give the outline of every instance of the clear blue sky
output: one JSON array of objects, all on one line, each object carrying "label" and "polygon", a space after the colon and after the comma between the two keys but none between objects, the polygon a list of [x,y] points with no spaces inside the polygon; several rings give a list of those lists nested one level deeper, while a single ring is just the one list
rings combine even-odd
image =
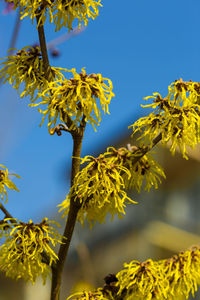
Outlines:
[{"label": "clear blue sky", "polygon": [[[85,31],[59,46],[61,54],[59,58],[50,58],[52,65],[69,68],[75,67],[79,72],[82,67],[86,67],[87,73],[101,73],[113,81],[115,96],[110,107],[110,116],[106,115],[95,133],[92,127],[88,126],[83,147],[83,155],[90,154],[99,147],[114,139],[143,112],[140,106],[142,98],[158,91],[164,96],[170,83],[176,79],[199,81],[200,59],[200,42],[199,35],[200,23],[199,18],[200,4],[199,0],[170,0],[166,1],[154,0],[129,1],[102,0],[99,17],[94,21],[90,20]],[[69,188],[65,172],[70,166],[72,143],[70,135],[65,134],[61,137],[49,135],[45,124],[40,129],[41,114],[35,109],[27,107],[28,102],[18,97],[16,91],[7,85],[0,87],[1,108],[0,113],[0,135],[1,139],[0,156],[0,163],[6,165],[8,169],[20,175],[23,179],[15,181],[21,192],[9,192],[7,207],[14,216],[26,221],[30,218],[38,222],[42,217],[51,215],[53,208],[63,200]],[[15,13],[6,15],[0,14],[0,57],[4,57],[8,48],[16,17]],[[16,48],[20,49],[25,46],[34,44],[38,39],[35,22],[32,27],[30,20],[23,20]],[[45,25],[47,42],[65,33],[67,29],[54,33],[54,25]],[[4,3],[0,1],[0,13],[4,8]]]}]

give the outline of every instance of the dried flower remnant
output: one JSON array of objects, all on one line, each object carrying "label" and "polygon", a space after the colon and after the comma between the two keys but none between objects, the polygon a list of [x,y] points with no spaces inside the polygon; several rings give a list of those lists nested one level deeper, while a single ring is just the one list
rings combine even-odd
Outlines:
[{"label": "dried flower remnant", "polygon": [[3,15],[6,15],[12,12],[13,12],[14,3],[11,1],[10,2],[4,1],[5,3],[5,7],[2,12]]},{"label": "dried flower remnant", "polygon": [[[30,219],[29,223],[24,223],[14,219],[5,219],[0,225],[1,232],[4,231],[5,242],[0,248],[0,270],[6,273],[6,276],[16,279],[22,278],[27,281],[34,283],[39,275],[42,275],[44,283],[50,272],[50,266],[57,260],[57,256],[51,247],[51,244],[54,248],[57,243],[61,243],[61,238],[56,229],[49,225],[51,223],[56,223],[45,218],[40,224],[34,224]],[[45,263],[43,259],[44,252],[49,259],[49,264]],[[9,221],[13,221],[8,224]]]},{"label": "dried flower remnant", "polygon": [[[50,82],[47,89],[41,94],[42,98],[42,102],[33,105],[31,106],[47,105],[47,109],[43,111],[44,110],[38,109],[43,115],[44,113],[42,124],[47,115],[49,120],[48,126],[50,131],[55,126],[58,118],[62,122],[67,123],[68,116],[72,118],[73,121],[71,130],[75,128],[82,123],[83,117],[86,122],[90,122],[93,126],[98,125],[101,120],[101,112],[97,104],[97,100],[99,98],[100,106],[104,113],[109,113],[108,109],[108,105],[114,95],[112,91],[112,83],[109,79],[103,78],[101,74],[93,74],[87,75],[83,68],[79,75],[74,68],[68,72],[73,72],[73,78],[69,79],[59,80]],[[104,82],[108,80],[108,85]]]},{"label": "dried flower remnant", "polygon": [[163,144],[170,142],[170,150],[173,155],[178,147],[184,158],[188,159],[187,154],[188,152],[186,147],[194,148],[200,141],[200,93],[199,83],[193,82],[184,82],[179,80],[169,86],[169,94],[163,99],[159,93],[155,93],[152,95],[143,99],[153,99],[153,103],[142,107],[150,107],[155,110],[147,116],[139,119],[131,126],[133,129],[133,134],[137,133],[138,131],[142,133],[139,139],[143,139],[152,144],[157,135],[161,133],[162,137],[161,142]]},{"label": "dried flower remnant", "polygon": [[7,201],[7,193],[6,186],[9,189],[15,190],[19,192],[19,191],[16,186],[9,178],[9,176],[14,176],[18,178],[20,178],[20,176],[16,174],[12,173],[9,173],[7,168],[5,166],[1,165],[0,166],[3,170],[0,170],[0,188],[1,200],[3,201],[5,196],[5,204]]}]

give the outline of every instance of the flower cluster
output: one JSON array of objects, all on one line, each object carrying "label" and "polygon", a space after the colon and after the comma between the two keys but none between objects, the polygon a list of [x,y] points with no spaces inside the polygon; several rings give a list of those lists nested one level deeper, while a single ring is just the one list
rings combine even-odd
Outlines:
[{"label": "flower cluster", "polygon": [[162,262],[162,266],[167,279],[170,284],[170,296],[172,297],[167,299],[176,299],[180,295],[181,295],[188,299],[190,292],[194,298],[197,287],[200,283],[200,276],[199,272],[200,264],[200,247],[192,247],[192,248],[184,252],[178,254],[169,259]]},{"label": "flower cluster", "polygon": [[[4,83],[8,81],[13,85],[13,88],[17,89],[19,94],[19,87],[21,83],[24,83],[25,85],[24,91],[21,93],[21,97],[29,95],[31,96],[31,100],[33,101],[36,90],[41,93],[43,89],[47,87],[47,81],[45,78],[43,67],[43,62],[39,46],[33,47],[26,46],[21,50],[14,49],[18,52],[16,54],[3,58],[6,61],[0,64],[4,66],[0,71],[0,78],[4,77]],[[51,68],[50,77],[60,79],[62,78],[62,74],[59,72],[58,68]]]},{"label": "flower cluster", "polygon": [[170,151],[174,154],[177,148],[182,152],[183,157],[187,159],[187,146],[194,148],[200,140],[200,83],[194,82],[184,82],[180,80],[170,84],[168,95],[163,99],[159,93],[154,93],[153,96],[147,97],[145,99],[153,99],[153,103],[143,106],[146,107],[150,107],[155,110],[147,116],[139,119],[131,126],[133,129],[133,134],[143,131],[143,132],[139,139],[143,138],[152,144],[154,138],[160,134],[162,135],[161,142],[164,144],[170,142]]},{"label": "flower cluster", "polygon": [[35,1],[27,0],[7,0],[7,2],[10,2],[14,4],[13,9],[16,9],[20,7],[21,19],[25,18],[26,17],[30,18],[33,24],[33,20],[37,17],[39,18],[39,24],[44,24],[45,21],[48,14],[49,12],[49,19],[51,23],[53,20],[52,9],[52,5],[54,1],[48,0],[33,0]]},{"label": "flower cluster", "polygon": [[68,297],[67,300],[113,300],[115,299],[111,297],[113,296],[105,295],[105,294],[102,289],[100,289],[100,288],[93,292],[89,291],[81,292],[76,293]]},{"label": "flower cluster", "polygon": [[200,282],[200,276],[199,272],[200,262],[200,247],[194,247],[184,252],[182,252],[172,258],[154,262],[152,260],[148,260],[142,263],[135,261],[133,261],[128,264],[124,263],[124,269],[116,275],[118,281],[115,285],[119,288],[117,294],[122,295],[124,300],[139,299],[145,299],[149,300],[154,299],[160,299],[175,300],[182,296],[187,299],[191,293],[194,298],[195,291],[197,291],[197,286]]},{"label": "flower cluster", "polygon": [[54,23],[56,26],[55,31],[60,30],[63,26],[68,27],[70,31],[72,28],[72,24],[75,19],[78,19],[79,25],[80,28],[81,22],[84,22],[84,25],[87,26],[88,18],[94,19],[98,16],[99,12],[98,6],[102,6],[100,2],[101,0],[96,1],[92,0],[41,0],[8,0],[8,2],[14,3],[14,9],[21,7],[21,14],[22,14],[21,18],[29,17],[33,21],[37,16],[38,20],[38,26],[44,24],[47,17],[49,14],[49,21]]},{"label": "flower cluster", "polygon": [[69,211],[70,201],[71,198],[81,203],[81,207],[78,214],[78,218],[83,225],[85,218],[91,226],[97,221],[103,223],[108,212],[113,218],[116,213],[120,218],[125,212],[126,203],[137,203],[129,198],[125,190],[127,188],[131,186],[140,191],[144,179],[146,180],[145,189],[149,190],[151,186],[155,185],[156,189],[161,176],[165,176],[160,166],[151,158],[146,155],[135,162],[135,158],[142,154],[137,147],[133,148],[135,151],[131,151],[125,148],[116,149],[110,146],[105,153],[96,158],[91,156],[87,156],[81,160],[81,164],[87,162],[87,165],[79,172],[75,178],[74,183],[66,199],[60,205],[62,210],[64,210],[64,215],[67,215]]},{"label": "flower cluster", "polygon": [[150,259],[142,263],[136,261],[132,261],[132,262],[128,264],[124,263],[124,269],[117,274],[116,276],[118,280],[119,289],[118,294],[122,294],[123,293],[127,295],[123,298],[127,300],[129,299],[133,299],[133,296],[138,299],[145,299],[149,300],[154,299],[166,299],[167,295],[167,281],[163,273],[159,272],[158,263],[154,262]]},{"label": "flower cluster", "polygon": [[129,149],[122,147],[117,150],[113,147],[108,148],[108,153],[112,156],[116,163],[122,165],[128,169],[131,175],[132,176],[127,176],[127,173],[123,173],[123,177],[126,189],[136,189],[139,194],[142,187],[149,192],[149,190],[154,186],[157,190],[159,182],[161,184],[161,177],[165,178],[166,177],[164,172],[160,165],[152,158],[150,154],[142,155],[143,149],[142,147],[130,146],[129,144]]},{"label": "flower cluster", "polygon": [[20,176],[16,174],[12,173],[9,173],[7,168],[5,166],[1,165],[0,166],[0,167],[4,169],[2,170],[0,170],[0,188],[1,200],[3,201],[5,195],[5,204],[7,201],[7,194],[6,187],[10,189],[15,190],[19,192],[19,191],[14,183],[10,180],[8,176],[17,176],[15,177],[20,178]]},{"label": "flower cluster", "polygon": [[99,13],[98,6],[102,6],[100,2],[102,1],[100,0],[96,1],[92,0],[72,0],[66,1],[60,0],[56,0],[55,2],[56,8],[56,12],[54,16],[54,23],[56,26],[56,31],[61,29],[63,26],[68,27],[70,31],[72,28],[72,24],[75,19],[78,19],[79,25],[79,29],[81,25],[81,22],[84,22],[84,25],[87,26],[88,20],[88,18],[92,18],[94,20]]},{"label": "flower cluster", "polygon": [[[101,74],[93,74],[87,75],[84,69],[82,69],[82,73],[78,74],[75,69],[70,70],[72,71],[68,71],[73,73],[73,78],[55,81],[50,82],[47,89],[43,91],[41,95],[43,99],[42,102],[36,104],[32,104],[32,106],[47,105],[47,109],[43,111],[39,109],[40,112],[44,114],[42,124],[47,114],[49,119],[48,127],[50,128],[50,133],[52,128],[56,123],[58,118],[63,122],[67,123],[67,118],[70,117],[73,119],[72,127],[76,127],[78,123],[82,123],[83,116],[86,122],[90,122],[93,126],[98,125],[101,120],[101,113],[98,107],[97,103],[97,99],[99,99],[101,108],[103,111],[109,113],[108,109],[108,105],[111,99],[114,95],[112,91],[112,83],[109,79],[103,78]],[[109,85],[104,82],[107,80]]]},{"label": "flower cluster", "polygon": [[[0,248],[0,271],[4,271],[8,277],[15,279],[23,278],[27,281],[31,281],[34,283],[39,275],[42,275],[44,283],[50,271],[50,267],[58,258],[50,246],[50,243],[54,248],[57,243],[61,243],[61,237],[58,233],[49,223],[56,223],[45,218],[40,224],[35,224],[30,220],[27,224],[14,219],[5,219],[0,222],[0,237],[6,238],[3,244]],[[48,262],[44,261],[48,256]]]},{"label": "flower cluster", "polygon": [[126,173],[130,176],[130,172],[124,167],[113,163],[112,160],[106,159],[104,155],[100,155],[97,159],[91,156],[87,156],[81,160],[81,163],[88,162],[87,166],[80,171],[75,178],[74,183],[66,199],[61,203],[61,210],[64,210],[64,215],[67,215],[69,210],[70,200],[73,197],[75,201],[79,201],[82,205],[79,211],[78,216],[79,221],[83,224],[85,218],[89,223],[91,227],[96,221],[103,223],[107,214],[110,213],[113,218],[116,213],[119,217],[123,214],[125,214],[124,208],[126,202],[135,203],[134,201],[130,199],[124,189],[125,185],[122,177],[120,173],[122,171]]}]

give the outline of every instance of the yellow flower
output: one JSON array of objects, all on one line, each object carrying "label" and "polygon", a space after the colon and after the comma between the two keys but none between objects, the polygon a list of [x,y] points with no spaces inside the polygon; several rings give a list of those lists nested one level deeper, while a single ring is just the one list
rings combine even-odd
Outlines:
[{"label": "yellow flower", "polygon": [[[47,87],[47,81],[44,74],[43,67],[43,62],[39,46],[33,47],[26,46],[21,50],[14,49],[19,52],[14,55],[9,56],[2,59],[6,59],[6,61],[2,63],[3,67],[0,71],[0,78],[5,77],[4,83],[8,81],[9,83],[13,85],[13,88],[17,89],[19,94],[19,87],[21,83],[24,83],[25,85],[24,91],[21,93],[21,97],[29,95],[31,96],[31,100],[33,101],[36,90],[41,93],[43,89]],[[52,80],[55,76],[58,80],[62,78],[62,74],[59,72],[59,68],[51,68],[51,74]]]},{"label": "yellow flower", "polygon": [[144,189],[149,191],[152,186],[158,187],[158,185],[161,181],[160,177],[165,177],[163,170],[155,160],[148,155],[143,156],[136,163],[134,159],[141,155],[141,149],[136,147],[132,147],[132,151],[125,148],[121,148],[117,150],[113,147],[109,147],[105,153],[96,158],[91,156],[87,156],[81,160],[81,164],[88,163],[76,176],[72,187],[66,199],[59,205],[64,212],[64,216],[68,215],[71,197],[82,204],[78,214],[78,218],[83,225],[85,220],[88,221],[91,227],[96,221],[103,223],[108,212],[113,218],[116,213],[120,218],[125,212],[126,203],[137,203],[129,198],[125,190],[127,188],[134,188],[139,192],[140,192],[143,182],[145,182]]},{"label": "yellow flower", "polygon": [[26,17],[31,19],[32,24],[37,15],[38,17],[39,15],[39,19],[38,26],[39,24],[43,25],[45,21],[48,14],[49,14],[49,21],[52,22],[53,22],[53,14],[52,16],[53,2],[55,1],[48,0],[42,1],[44,0],[32,0],[34,1],[28,0],[7,0],[8,2],[12,2],[14,5],[13,9],[18,9],[16,8],[20,7],[21,19],[25,18]]},{"label": "yellow flower", "polygon": [[62,206],[60,210],[64,210],[64,216],[68,214],[71,197],[82,204],[78,214],[78,218],[82,224],[84,224],[84,220],[87,219],[91,227],[96,221],[103,223],[108,212],[113,218],[116,213],[120,218],[125,213],[124,208],[126,207],[126,203],[137,203],[130,199],[124,189],[125,187],[124,181],[120,172],[126,173],[130,177],[130,172],[126,168],[119,164],[113,163],[113,158],[108,156],[105,154],[101,154],[97,159],[91,156],[87,156],[83,159],[81,159],[81,164],[88,162],[87,166],[80,171],[75,178],[74,183],[66,199],[58,206]]},{"label": "yellow flower", "polygon": [[194,103],[192,104],[196,104],[200,105],[200,84],[199,82],[195,82],[189,81],[190,82],[185,82],[181,79],[179,80],[177,80],[170,85],[169,88],[169,92],[168,97],[171,98],[172,101],[182,103],[183,105],[188,102],[188,101]]},{"label": "yellow flower", "polygon": [[139,119],[131,126],[133,129],[133,134],[140,132],[142,133],[139,139],[145,139],[146,142],[153,144],[153,140],[160,132],[162,137],[161,142],[163,144],[170,142],[170,150],[173,155],[178,147],[179,149],[183,156],[183,157],[187,159],[187,146],[194,148],[200,141],[200,93],[199,95],[200,88],[199,83],[189,82],[184,82],[180,80],[173,83],[169,86],[169,94],[163,99],[159,93],[154,93],[153,96],[147,97],[144,99],[153,99],[153,103],[143,106],[146,107],[150,107],[155,110],[147,116]]},{"label": "yellow flower", "polygon": [[79,25],[80,28],[81,22],[84,22],[84,25],[87,26],[88,18],[95,19],[99,13],[98,6],[102,6],[100,2],[101,0],[96,1],[92,0],[68,0],[64,1],[58,0],[51,1],[53,0],[32,0],[34,1],[28,0],[8,0],[8,2],[14,3],[14,9],[21,7],[21,19],[27,17],[31,19],[32,23],[35,18],[39,16],[38,26],[44,24],[47,17],[49,14],[49,22],[52,23],[53,21],[56,26],[55,31],[60,30],[63,26],[68,27],[70,31],[72,28],[72,24],[75,19],[78,19]]},{"label": "yellow flower", "polygon": [[117,274],[116,276],[118,280],[117,284],[119,288],[118,294],[124,294],[123,300],[139,299],[143,299],[147,300],[156,299],[167,299],[168,282],[160,271],[157,263],[150,259],[142,263],[135,261],[130,262],[129,264],[125,263],[124,265],[124,269]]},{"label": "yellow flower", "polygon": [[162,266],[166,277],[170,284],[169,294],[168,292],[169,298],[166,299],[176,299],[177,295],[182,295],[188,299],[190,292],[194,298],[195,294],[195,291],[197,291],[198,286],[200,283],[200,275],[199,271],[200,265],[200,251],[199,247],[193,247],[193,248],[174,256],[172,258],[163,261]]},{"label": "yellow flower", "polygon": [[5,166],[1,165],[0,166],[0,167],[4,169],[5,170],[0,170],[0,188],[1,200],[3,201],[5,195],[5,204],[7,201],[7,194],[6,187],[10,189],[15,190],[19,192],[19,191],[14,183],[10,180],[8,176],[17,176],[15,177],[20,178],[20,176],[13,173],[9,173],[7,168]]},{"label": "yellow flower", "polygon": [[68,27],[70,31],[71,30],[73,21],[77,18],[79,23],[79,29],[81,25],[81,22],[84,22],[84,25],[87,26],[88,20],[88,18],[92,18],[93,20],[98,16],[99,12],[98,6],[102,6],[100,2],[102,1],[100,0],[96,1],[92,0],[68,0],[70,1],[55,0],[54,7],[54,23],[56,26],[55,31],[60,30],[63,26]]},{"label": "yellow flower", "polygon": [[72,295],[65,300],[114,300],[114,298],[108,294],[105,294],[101,288],[100,288],[93,292],[89,291],[79,292]]},{"label": "yellow flower", "polygon": [[150,154],[143,155],[138,161],[134,160],[140,156],[141,156],[142,148],[134,146],[129,146],[130,150],[124,147],[120,148],[117,150],[113,147],[108,148],[107,151],[113,158],[115,162],[127,168],[131,176],[128,175],[127,172],[122,174],[125,185],[126,188],[131,189],[135,188],[139,194],[144,183],[144,190],[148,191],[154,186],[157,190],[158,186],[158,183],[162,183],[160,177],[166,178],[163,170],[159,164],[152,158]]},{"label": "yellow flower", "polygon": [[[98,107],[97,103],[97,99],[99,99],[101,109],[105,112],[109,113],[108,109],[108,105],[114,95],[112,91],[112,83],[109,79],[103,78],[101,74],[93,74],[87,75],[84,69],[82,69],[82,73],[78,74],[73,68],[71,71],[68,71],[73,73],[73,78],[55,81],[48,84],[48,89],[45,90],[41,95],[43,98],[42,102],[36,104],[32,104],[32,106],[37,106],[42,104],[47,105],[47,109],[43,112],[40,108],[39,110],[44,115],[42,122],[43,123],[46,116],[48,115],[49,121],[48,125],[50,132],[52,127],[56,124],[58,117],[61,121],[66,123],[69,115],[73,120],[72,128],[76,127],[80,122],[80,125],[84,116],[86,121],[86,122],[90,122],[93,126],[98,125],[101,120],[101,113]],[[104,82],[106,79],[108,82],[109,86]]]},{"label": "yellow flower", "polygon": [[[0,270],[5,272],[7,276],[16,279],[22,278],[27,281],[31,280],[33,284],[39,275],[42,275],[44,283],[50,271],[50,265],[57,260],[57,256],[50,246],[51,244],[54,248],[57,243],[61,243],[61,237],[58,233],[49,223],[56,223],[45,218],[40,224],[34,224],[30,219],[29,223],[24,223],[14,219],[5,219],[0,225],[1,231],[4,231],[4,235],[5,241],[0,248]],[[45,261],[45,257],[48,257],[48,266]],[[9,221],[13,221],[12,222],[8,224]]]},{"label": "yellow flower", "polygon": [[153,262],[153,261],[149,259],[142,263],[134,260],[128,264],[124,263],[124,269],[119,272],[116,276],[118,280],[116,283],[116,287],[118,287],[118,296],[125,300],[129,300],[136,299],[141,300],[145,299],[149,300],[153,299],[164,300],[188,299],[191,293],[193,297],[194,297],[200,283],[200,276],[199,272],[200,264],[200,248],[197,246],[186,251],[172,257],[173,258]]}]

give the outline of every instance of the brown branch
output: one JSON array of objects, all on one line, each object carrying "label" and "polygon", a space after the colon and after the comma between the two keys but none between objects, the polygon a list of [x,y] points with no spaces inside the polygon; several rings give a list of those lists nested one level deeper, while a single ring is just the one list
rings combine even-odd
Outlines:
[{"label": "brown branch", "polygon": [[[63,244],[61,244],[58,254],[58,259],[57,264],[53,266],[52,271],[52,283],[51,296],[51,300],[59,300],[61,282],[62,278],[62,273],[64,266],[65,261],[67,256],[73,233],[77,217],[78,212],[82,204],[74,200],[74,197],[72,197],[70,203],[70,207],[66,225],[63,236],[64,236],[63,241],[62,239]],[[73,139],[73,154],[72,163],[71,182],[71,186],[73,185],[74,179],[76,175],[80,169],[80,159],[82,142],[86,123],[84,121],[77,130],[71,132]]]},{"label": "brown branch", "polygon": [[[68,217],[63,235],[62,243],[60,246],[58,254],[58,262],[52,265],[52,279],[51,296],[51,300],[59,300],[62,275],[62,273],[73,233],[77,217],[78,212],[80,207],[80,203],[75,202],[73,197],[70,202],[70,207]],[[80,168],[80,159],[82,142],[85,128],[86,124],[84,117],[79,128],[74,129],[67,129],[72,127],[73,120],[67,115],[67,119],[66,123],[67,127],[65,129],[70,132],[73,138],[73,154],[72,163],[71,184],[72,187],[74,179]],[[38,14],[36,18],[37,19],[38,31],[39,39],[43,62],[43,66],[46,79],[50,82],[50,72],[51,70],[48,57],[47,48],[45,37],[44,29],[43,25],[39,24],[40,14]]]},{"label": "brown branch", "polygon": [[0,208],[4,214],[5,214],[6,218],[14,219],[12,216],[6,209],[3,205],[4,204],[0,203]]},{"label": "brown branch", "polygon": [[40,14],[37,14],[36,18],[38,27],[38,32],[40,44],[41,51],[42,55],[43,63],[43,68],[45,76],[45,77],[49,82],[50,72],[51,68],[50,68],[48,55],[47,51],[46,40],[44,30],[44,26],[41,24],[39,24]]},{"label": "brown branch", "polygon": [[132,162],[133,165],[137,162],[148,152],[160,142],[162,138],[162,134],[160,134],[162,133],[158,134],[158,136],[154,138],[152,145],[150,145],[146,147],[145,147],[142,149],[140,149],[141,153],[141,154],[134,158]]}]

